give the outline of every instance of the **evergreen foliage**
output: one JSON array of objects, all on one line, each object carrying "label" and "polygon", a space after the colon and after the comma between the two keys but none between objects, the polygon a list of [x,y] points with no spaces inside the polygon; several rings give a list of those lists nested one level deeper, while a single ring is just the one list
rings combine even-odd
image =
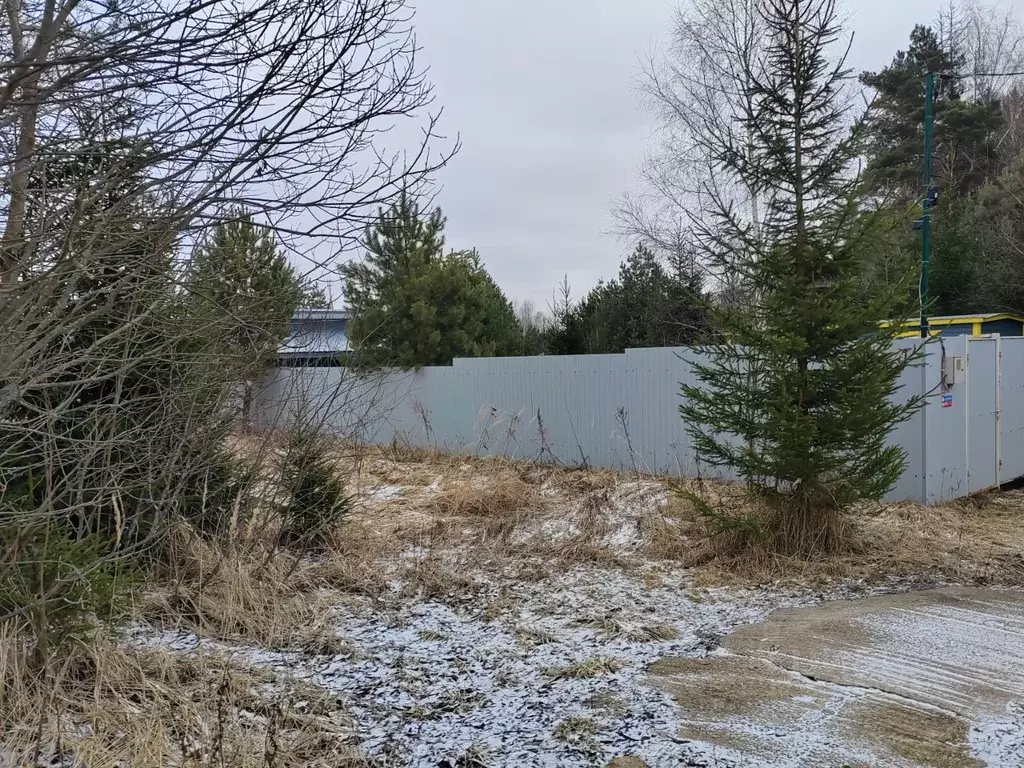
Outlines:
[{"label": "evergreen foliage", "polygon": [[[87,639],[100,621],[107,621],[118,616],[129,606],[130,596],[140,580],[141,572],[133,560],[116,557],[116,540],[97,533],[80,535],[67,528],[65,522],[52,520],[0,525],[0,545],[4,546],[0,560],[0,614],[14,614],[31,627],[40,642],[36,653],[41,660],[49,653],[66,649],[66,644]],[[11,500],[0,502],[0,520],[19,511]]]},{"label": "evergreen foliage", "polygon": [[[130,141],[92,143],[43,169],[58,194],[33,196],[28,215],[43,218],[50,205],[63,204],[69,193],[109,167],[122,169],[118,189],[84,200],[78,214],[82,223],[78,238],[40,237],[40,259],[22,273],[24,296],[4,317],[27,328],[25,338],[34,350],[19,369],[2,372],[18,394],[5,409],[0,434],[0,616],[12,612],[28,619],[41,646],[84,638],[96,621],[112,614],[130,595],[139,570],[152,558],[170,519],[185,517],[206,530],[222,530],[247,480],[223,447],[234,422],[232,400],[238,380],[225,366],[224,347],[211,329],[213,314],[196,312],[196,296],[184,290],[174,260],[179,234],[167,219],[166,206],[146,191],[145,179],[123,172],[144,162],[145,148]],[[228,322],[216,326],[226,333]]]},{"label": "evergreen foliage", "polygon": [[979,283],[982,299],[975,303],[987,311],[1024,313],[1024,153],[1014,159],[1002,172],[979,191],[975,231],[981,241],[982,259],[979,270],[983,279]]},{"label": "evergreen foliage", "polygon": [[588,332],[588,349],[593,352],[622,352],[628,348],[672,346],[687,346],[703,338],[708,329],[706,300],[703,295],[701,275],[681,256],[676,258],[666,267],[650,249],[640,244],[621,265],[618,279],[597,287],[588,299],[594,305]]},{"label": "evergreen foliage", "polygon": [[356,352],[354,362],[365,367],[392,366],[407,368],[450,364],[454,357],[500,356],[519,353],[523,343],[511,304],[484,269],[476,251],[444,253],[444,219],[440,208],[424,215],[415,199],[405,194],[388,210],[380,210],[376,222],[366,230],[366,255],[362,261],[339,265],[346,302],[353,312],[348,331]]},{"label": "evergreen foliage", "polygon": [[[929,292],[931,298],[930,313],[934,315],[953,315],[990,312],[992,304],[986,289],[985,243],[980,227],[979,211],[975,196],[969,195],[963,198],[946,201],[936,213],[933,222]],[[920,246],[917,238],[912,238],[911,252],[918,251]]]},{"label": "evergreen foliage", "polygon": [[[935,100],[935,130],[934,181],[939,190],[939,203],[932,211],[932,243],[929,287],[931,315],[1001,312],[1024,312],[1024,293],[1020,289],[1021,247],[1024,241],[1014,224],[1014,192],[1008,189],[1019,163],[1019,146],[1012,137],[1019,132],[1014,111],[1000,102],[999,80],[983,80],[972,89],[974,70],[965,57],[955,18],[962,9],[952,5],[941,36],[931,27],[919,25],[912,32],[907,50],[898,52],[890,65],[875,73],[863,73],[860,81],[875,90],[875,103],[867,121],[865,195],[900,217],[903,234],[887,249],[877,249],[875,271],[889,273],[896,264],[915,271],[920,258],[920,236],[910,230],[910,221],[920,215],[924,134],[924,80],[928,71],[941,73]],[[984,20],[979,18],[977,31],[979,43],[985,39]],[[1017,93],[1004,94],[1011,108]],[[1017,27],[1009,26],[999,34],[1012,35]],[[1011,48],[1021,43],[1007,38],[1003,43]]]},{"label": "evergreen foliage", "polygon": [[564,355],[584,354],[595,351],[590,347],[591,325],[599,293],[601,289],[600,285],[581,302],[573,301],[567,274],[556,290],[551,307],[553,321],[543,334],[542,344],[543,354]]},{"label": "evergreen foliage", "polygon": [[282,510],[282,523],[280,538],[282,545],[308,550],[323,548],[331,531],[351,510],[352,500],[330,459],[327,446],[315,428],[301,420],[292,428],[283,456],[281,471],[281,481],[287,500]]},{"label": "evergreen foliage", "polygon": [[906,314],[906,278],[868,298],[863,295],[863,276],[877,219],[858,215],[859,180],[852,172],[862,148],[861,125],[849,132],[843,89],[849,72],[829,58],[841,39],[834,0],[765,0],[761,8],[768,35],[766,55],[750,78],[754,119],[746,126],[752,151],[747,158],[725,157],[720,168],[763,197],[765,214],[757,231],[722,206],[714,236],[702,238],[704,257],[716,265],[736,265],[757,289],[751,306],[717,308],[714,317],[724,338],[705,347],[694,368],[700,386],[684,385],[682,412],[701,462],[712,467],[728,467],[744,482],[763,513],[763,529],[770,545],[781,550],[834,550],[842,544],[837,512],[857,500],[881,498],[904,470],[904,450],[885,444],[891,428],[909,415],[916,404],[891,400],[909,356],[892,347],[892,331],[878,328],[878,319]]},{"label": "evergreen foliage", "polygon": [[933,28],[917,25],[911,34],[908,50],[899,51],[889,66],[875,73],[864,72],[860,82],[876,91],[875,102],[866,123],[868,137],[866,182],[872,192],[893,197],[897,202],[908,203],[923,193],[924,108],[925,104],[924,79],[929,71],[949,76],[939,77],[934,106],[935,134],[934,179],[946,197],[956,197],[977,189],[993,171],[998,162],[997,143],[1005,122],[996,101],[977,101],[965,98],[959,76],[964,73],[965,58],[943,46]]},{"label": "evergreen foliage", "polygon": [[218,224],[196,255],[189,279],[189,291],[203,313],[209,318],[211,331],[219,336],[227,354],[258,370],[276,352],[287,333],[291,317],[298,308],[327,308],[326,298],[316,286],[301,278],[279,250],[270,231],[255,224],[250,217],[241,215],[235,219]]}]

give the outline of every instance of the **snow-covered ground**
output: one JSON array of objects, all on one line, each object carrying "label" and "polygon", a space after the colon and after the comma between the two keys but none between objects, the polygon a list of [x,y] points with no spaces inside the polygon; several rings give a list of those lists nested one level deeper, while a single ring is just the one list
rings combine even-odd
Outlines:
[{"label": "snow-covered ground", "polygon": [[1017,766],[1024,765],[1024,702],[1016,702],[1007,706],[1006,716],[988,718],[974,725],[970,730],[968,736],[971,753],[988,766]]},{"label": "snow-covered ground", "polygon": [[[681,740],[678,733],[683,724],[678,706],[667,693],[651,684],[644,670],[653,662],[666,657],[700,658],[715,652],[719,638],[736,626],[759,621],[775,608],[801,606],[869,591],[841,587],[825,595],[804,590],[695,588],[684,570],[644,576],[624,571],[580,568],[551,581],[486,587],[473,602],[457,605],[418,600],[352,604],[338,608],[338,632],[353,650],[349,656],[321,657],[270,649],[231,648],[190,635],[160,632],[140,625],[132,632],[138,641],[184,651],[227,650],[243,661],[307,680],[339,694],[358,724],[368,756],[388,759],[387,764],[422,768],[451,765],[582,767],[607,764],[612,758],[629,755],[644,760],[649,766],[734,764],[718,747]],[[901,589],[897,584],[869,592]]]},{"label": "snow-covered ground", "polygon": [[[853,764],[883,765],[834,730],[835,718],[817,716],[820,709],[855,700],[840,686],[822,692],[823,698],[795,694],[790,703],[808,709],[798,732],[766,733],[788,756],[783,764],[679,734],[700,725],[700,708],[673,698],[648,668],[662,659],[726,658],[719,640],[740,627],[764,621],[775,609],[812,606],[828,601],[915,589],[913,580],[836,583],[827,588],[765,586],[754,588],[708,587],[707,573],[682,568],[667,547],[678,543],[684,554],[692,551],[693,520],[678,512],[667,484],[655,479],[544,470],[481,462],[439,466],[379,459],[358,494],[362,505],[353,523],[373,535],[366,539],[385,593],[372,597],[340,596],[334,614],[346,654],[325,657],[288,649],[235,646],[139,624],[131,632],[136,641],[184,652],[225,651],[240,661],[298,678],[337,694],[339,702],[356,721],[365,754],[387,768],[496,768],[500,766],[605,766],[616,757],[635,757],[648,766],[804,766],[801,749],[817,742],[834,746]],[[1016,703],[1003,715],[974,722],[967,736],[970,751],[993,768],[1024,765],[1024,734],[1021,711]],[[726,723],[737,740],[767,735],[757,717]],[[430,591],[409,572],[419,568],[429,577],[436,566],[438,582]]]}]

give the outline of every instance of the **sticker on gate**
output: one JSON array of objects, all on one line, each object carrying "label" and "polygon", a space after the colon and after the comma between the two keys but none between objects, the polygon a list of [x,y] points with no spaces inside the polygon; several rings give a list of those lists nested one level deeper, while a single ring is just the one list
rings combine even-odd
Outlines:
[{"label": "sticker on gate", "polygon": [[952,407],[953,403],[953,394],[943,394],[941,397],[942,408],[948,408]]}]

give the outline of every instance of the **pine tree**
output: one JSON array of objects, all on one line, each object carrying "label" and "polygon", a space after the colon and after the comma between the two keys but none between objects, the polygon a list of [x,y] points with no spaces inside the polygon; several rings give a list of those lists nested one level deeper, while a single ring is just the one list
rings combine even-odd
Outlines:
[{"label": "pine tree", "polygon": [[[961,199],[947,200],[933,222],[929,287],[932,315],[953,315],[992,311],[986,283],[991,277],[985,270],[985,251],[979,216],[979,207],[973,194]],[[914,237],[910,249],[916,258],[920,251],[919,239]]]},{"label": "pine tree", "polygon": [[217,225],[196,255],[188,281],[188,287],[196,312],[208,318],[207,332],[211,349],[218,349],[224,363],[234,368],[243,384],[242,403],[243,419],[248,420],[251,404],[253,383],[276,353],[287,334],[291,317],[298,307],[321,308],[327,305],[326,299],[316,286],[302,279],[279,250],[271,231],[257,225],[246,215]]},{"label": "pine tree", "polygon": [[919,25],[911,33],[908,51],[899,51],[889,66],[876,73],[864,72],[860,81],[876,91],[875,103],[866,123],[870,139],[867,143],[868,172],[865,180],[870,192],[893,196],[899,203],[908,203],[921,195],[924,139],[925,76],[929,71],[948,76],[939,78],[934,106],[935,124],[934,178],[946,197],[961,195],[977,188],[995,168],[998,161],[997,142],[1004,122],[998,102],[964,99],[960,79],[965,65],[963,55],[945,48],[932,28]]},{"label": "pine tree", "polygon": [[348,333],[356,352],[352,362],[365,367],[394,366],[406,368],[451,364],[452,358],[514,354],[521,350],[521,337],[511,305],[481,265],[479,255],[474,251],[444,253],[444,216],[439,208],[423,216],[415,199],[405,194],[388,210],[381,210],[374,224],[366,232],[366,253],[363,260],[338,266],[344,282],[344,297],[353,314]]},{"label": "pine tree", "polygon": [[718,228],[702,233],[703,257],[716,266],[735,265],[757,289],[753,304],[715,309],[723,342],[708,345],[693,369],[700,385],[681,387],[686,400],[680,409],[702,464],[729,468],[743,481],[759,512],[755,527],[770,546],[783,550],[836,550],[842,543],[838,511],[856,500],[882,498],[904,469],[903,449],[885,444],[891,428],[909,415],[917,403],[897,404],[890,399],[909,356],[891,346],[893,331],[879,329],[878,320],[905,313],[906,282],[869,297],[863,296],[866,244],[874,235],[872,217],[857,216],[858,177],[851,171],[861,150],[862,125],[849,132],[843,89],[850,73],[828,57],[841,37],[834,0],[766,0],[761,7],[768,34],[766,54],[749,78],[755,114],[746,127],[753,152],[744,160],[724,154],[720,171],[743,182],[764,200],[765,215],[756,231],[725,203],[717,213]]},{"label": "pine tree", "polygon": [[645,245],[639,244],[620,266],[618,278],[596,288],[587,299],[594,307],[587,332],[588,349],[593,352],[621,352],[628,348],[690,345],[701,339],[707,328],[707,314],[700,276],[682,254],[672,258],[667,266]]},{"label": "pine tree", "polygon": [[250,218],[243,216],[217,225],[196,256],[188,285],[194,298],[222,317],[229,336],[228,342],[239,353],[260,365],[266,356],[275,353],[287,332],[290,319],[298,307],[323,308],[328,304],[320,289],[301,278],[279,250],[271,232],[255,224]]},{"label": "pine tree", "polygon": [[1024,313],[1024,153],[1021,153],[1000,175],[979,191],[977,229],[982,241],[984,259],[980,267],[985,277],[984,298],[987,311]]}]

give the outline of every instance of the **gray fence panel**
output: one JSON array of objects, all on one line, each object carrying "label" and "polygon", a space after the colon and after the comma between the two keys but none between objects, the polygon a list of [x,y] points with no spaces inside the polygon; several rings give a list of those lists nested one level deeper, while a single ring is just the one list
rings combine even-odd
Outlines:
[{"label": "gray fence panel", "polygon": [[[919,493],[915,496],[932,504],[967,494],[965,422],[965,413],[970,411],[964,382],[957,383],[951,392],[944,393],[940,388],[942,372],[943,351],[947,356],[964,356],[965,337],[951,337],[941,344],[933,343],[928,345],[925,356],[924,376],[921,383],[922,392],[926,395],[926,404],[916,422],[922,424],[922,435],[919,442],[926,472],[926,486],[924,495]],[[952,395],[951,407],[943,407],[942,394]]]},{"label": "gray fence panel", "polygon": [[[919,410],[907,420],[895,426],[888,439],[888,445],[899,445],[903,448],[906,458],[905,470],[886,498],[890,500],[923,499],[925,495],[925,479],[923,442],[924,436],[924,410]],[[897,381],[897,389],[893,399],[897,402],[904,403],[926,391],[929,374],[928,359],[926,355],[918,361],[905,369]],[[899,340],[896,344],[902,349],[909,351],[916,349],[918,345],[917,339]]]},{"label": "gray fence panel", "polygon": [[1024,337],[1006,337],[1001,339],[1001,363],[1000,367],[1001,393],[1000,409],[1001,451],[1000,482],[1005,483],[1024,476]]},{"label": "gray fence panel", "polygon": [[967,365],[968,405],[969,410],[962,420],[967,432],[965,460],[967,465],[968,493],[975,492],[994,487],[998,484],[997,454],[999,446],[997,436],[998,369],[997,342],[994,338],[972,339],[966,343],[969,352]]},{"label": "gray fence panel", "polygon": [[683,348],[653,349],[629,350],[624,354],[630,393],[626,414],[629,422],[629,444],[633,449],[632,456],[626,451],[630,464],[655,473],[683,475],[691,469],[689,437],[686,433],[678,409],[682,401],[680,384],[692,376],[691,366],[684,358],[689,351]]},{"label": "gray fence panel", "polygon": [[[358,374],[339,368],[282,368],[270,370],[254,406],[259,427],[285,427],[301,414],[321,421],[334,433],[371,443],[404,445],[478,454],[545,459],[571,465],[637,469],[680,476],[730,477],[727,472],[697,465],[690,437],[679,414],[681,383],[694,384],[694,351],[686,348],[634,349],[621,354],[455,360],[452,366],[373,375]],[[920,362],[902,372],[896,399],[927,395],[927,406],[893,430],[888,442],[902,446],[907,456],[906,469],[887,498],[937,502],[1024,476],[1024,338],[1002,339],[1002,377],[999,372],[995,340],[954,337],[928,346]],[[971,354],[965,376],[946,391],[940,390],[943,356],[962,356]],[[896,343],[913,350],[920,342],[910,338]],[[997,391],[1000,402],[999,441],[995,417]],[[996,450],[1002,453],[1002,469],[997,476]],[[942,394],[953,396],[949,407],[943,407]]]}]

